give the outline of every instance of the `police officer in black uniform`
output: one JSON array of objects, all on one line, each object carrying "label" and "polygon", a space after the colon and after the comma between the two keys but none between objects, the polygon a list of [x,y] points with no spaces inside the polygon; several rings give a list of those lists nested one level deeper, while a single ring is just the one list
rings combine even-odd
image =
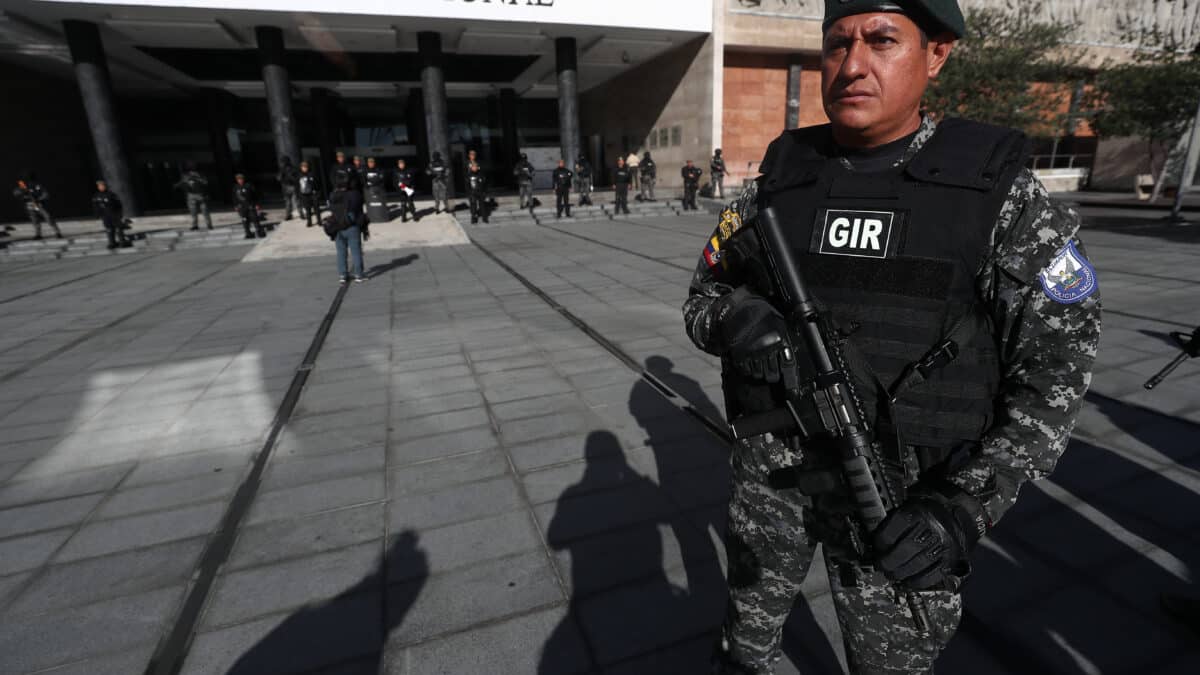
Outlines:
[{"label": "police officer in black uniform", "polygon": [[628,203],[627,203],[630,186],[633,181],[633,171],[627,167],[624,157],[618,157],[617,162],[617,166],[613,174],[615,198],[614,207],[614,213],[618,214],[622,212],[629,215]]},{"label": "police officer in black uniform", "polygon": [[301,214],[301,209],[298,198],[298,187],[299,173],[292,163],[292,159],[286,155],[280,158],[280,167],[276,178],[280,184],[285,204],[285,213],[284,220],[291,220],[294,211],[297,215]]},{"label": "police officer in black uniform", "polygon": [[712,186],[713,192],[712,196],[717,199],[723,199],[723,181],[724,177],[727,172],[721,149],[717,147],[710,162],[710,173],[712,177]]},{"label": "police officer in black uniform", "polygon": [[448,202],[448,191],[449,169],[439,152],[434,151],[427,170],[431,178],[432,190],[435,202],[435,213],[440,213],[444,210],[449,211]]},{"label": "police officer in black uniform", "polygon": [[579,206],[592,205],[592,201],[590,196],[593,184],[593,179],[592,168],[588,160],[581,155],[577,160],[575,167],[576,175],[575,174],[577,189],[579,192]]},{"label": "police officer in black uniform", "polygon": [[312,227],[315,220],[318,224],[321,218],[320,195],[316,177],[310,170],[310,164],[306,161],[301,161],[299,168],[299,173],[297,182],[300,206],[306,220],[307,227]]},{"label": "police officer in black uniform", "polygon": [[236,173],[235,178],[235,184],[233,190],[233,197],[236,209],[242,221],[246,239],[252,239],[256,237],[265,237],[266,233],[261,223],[259,212],[259,195],[254,185],[247,181],[244,173]]},{"label": "police officer in black uniform", "polygon": [[351,180],[350,189],[362,193],[365,187],[364,174],[365,169],[362,157],[357,155],[352,157],[351,170]]},{"label": "police officer in black uniform", "polygon": [[[353,166],[348,163],[344,152],[338,150],[335,154],[335,161],[329,171],[329,186],[337,186],[343,179],[346,185],[346,189],[354,189],[354,183],[355,179]],[[332,188],[329,193],[332,194]]]},{"label": "police officer in black uniform", "polygon": [[413,197],[415,186],[413,172],[407,168],[405,159],[397,159],[397,167],[393,173],[393,182],[399,193],[399,200],[402,222],[407,222],[410,214],[415,222],[419,220],[416,213]]},{"label": "police officer in black uniform", "polygon": [[108,238],[108,249],[115,249],[119,247],[127,247],[131,245],[124,230],[123,206],[118,196],[107,188],[106,180],[100,179],[95,182],[97,190],[92,199],[93,210],[95,214],[102,222]]},{"label": "police officer in black uniform", "polygon": [[656,201],[654,191],[657,175],[657,167],[651,156],[650,152],[646,151],[638,167],[641,181],[641,199],[645,201]]},{"label": "police officer in black uniform", "polygon": [[64,238],[55,220],[46,207],[49,194],[31,173],[27,173],[17,181],[17,185],[13,192],[14,197],[22,200],[31,223],[35,229],[35,240],[42,240],[42,221],[47,222],[54,230],[58,238]]},{"label": "police officer in black uniform", "polygon": [[536,171],[531,162],[529,161],[526,153],[520,153],[520,160],[516,165],[513,171],[518,183],[520,198],[520,209],[526,208],[533,209],[533,182]]},{"label": "police officer in black uniform", "polygon": [[209,210],[207,193],[208,185],[207,179],[197,171],[195,163],[189,161],[185,167],[185,172],[179,181],[175,184],[174,188],[184,190],[188,209],[192,220],[191,231],[199,230],[198,217],[202,212],[208,229],[213,229],[211,217]]},{"label": "police officer in black uniform", "polygon": [[683,179],[684,188],[683,210],[697,210],[696,197],[702,172],[701,168],[694,166],[693,160],[687,160],[686,164],[681,170],[681,175]]},{"label": "police officer in black uniform", "polygon": [[484,223],[488,222],[489,213],[486,176],[481,172],[480,167],[477,163],[473,163],[469,166],[467,178],[468,198],[471,216],[471,223],[475,225],[481,217]]},{"label": "police officer in black uniform", "polygon": [[369,219],[376,222],[385,222],[391,219],[386,202],[387,176],[383,168],[379,166],[375,157],[368,157],[362,174],[364,185],[364,202],[366,206]]},{"label": "police officer in black uniform", "polygon": [[556,196],[556,218],[561,218],[565,210],[566,215],[570,218],[571,214],[570,192],[572,184],[573,175],[571,171],[566,168],[565,160],[560,159],[556,168],[552,173],[552,183]]}]

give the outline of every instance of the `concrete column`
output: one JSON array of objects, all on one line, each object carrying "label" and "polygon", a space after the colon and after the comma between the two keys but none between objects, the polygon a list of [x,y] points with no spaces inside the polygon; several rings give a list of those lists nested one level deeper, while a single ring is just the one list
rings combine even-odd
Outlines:
[{"label": "concrete column", "polygon": [[802,66],[796,62],[791,62],[788,68],[787,86],[786,93],[787,97],[786,106],[785,129],[793,129],[799,126],[801,103],[801,84]]},{"label": "concrete column", "polygon": [[[447,166],[452,168],[453,164],[449,149],[447,102],[443,65],[443,56],[440,33],[434,32],[419,32],[418,37],[419,56],[421,60],[421,78],[429,156],[420,159],[423,163],[429,161],[435,151],[440,153]],[[448,186],[448,197],[454,197],[454,184],[451,179]]]},{"label": "concrete column", "polygon": [[230,111],[230,94],[223,89],[207,88],[202,91],[205,108],[209,139],[214,159],[215,171],[215,184],[210,186],[210,195],[222,203],[229,203],[235,172],[233,158],[228,138]]},{"label": "concrete column", "polygon": [[568,167],[572,167],[576,159],[580,154],[581,144],[578,105],[578,76],[576,39],[567,37],[555,39],[558,92],[558,105],[560,132],[560,143],[563,155]]},{"label": "concrete column", "polygon": [[114,93],[102,43],[96,23],[66,19],[63,24],[95,150],[102,173],[110,188],[122,201],[127,215],[133,216],[142,215],[137,192],[132,181],[128,159],[122,144],[116,114]]},{"label": "concrete column", "polygon": [[323,176],[327,173],[328,167],[333,163],[337,144],[333,117],[335,112],[333,108],[334,104],[333,92],[325,88],[312,88],[311,93],[311,100],[316,128],[316,134],[320,156],[318,160],[319,166],[311,167],[316,175]]},{"label": "concrete column", "polygon": [[504,161],[510,168],[515,166],[521,155],[521,140],[520,135],[517,131],[517,93],[515,89],[507,88],[500,90],[500,132],[504,137]]},{"label": "concrete column", "polygon": [[262,75],[266,90],[266,96],[277,159],[284,156],[291,158],[294,164],[298,162],[299,147],[296,138],[291,96],[291,86],[286,67],[283,34],[282,29],[272,26],[256,26],[255,31],[262,70]]},{"label": "concrete column", "polygon": [[499,101],[500,111],[500,130],[503,140],[502,162],[511,182],[515,183],[515,179],[510,172],[519,160],[520,147],[517,116],[517,96],[515,90],[511,88],[500,89]]},{"label": "concrete column", "polygon": [[424,97],[421,88],[415,87],[409,90],[406,112],[406,120],[410,141],[415,145],[417,157],[413,159],[412,167],[419,176],[430,156],[430,152],[424,107]]}]

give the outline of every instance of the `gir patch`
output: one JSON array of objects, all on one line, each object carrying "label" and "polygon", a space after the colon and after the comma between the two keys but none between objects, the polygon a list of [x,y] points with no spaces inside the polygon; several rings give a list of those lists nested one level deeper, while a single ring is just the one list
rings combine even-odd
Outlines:
[{"label": "gir patch", "polygon": [[1074,304],[1084,300],[1096,292],[1098,285],[1095,269],[1071,241],[1059,251],[1050,263],[1038,276],[1046,296],[1061,304]]}]

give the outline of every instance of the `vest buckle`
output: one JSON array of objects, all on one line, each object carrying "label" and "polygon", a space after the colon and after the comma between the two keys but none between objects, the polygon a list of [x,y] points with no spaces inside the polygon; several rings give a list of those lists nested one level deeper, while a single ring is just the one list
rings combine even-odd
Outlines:
[{"label": "vest buckle", "polygon": [[927,379],[931,373],[944,367],[955,360],[959,354],[959,347],[955,341],[947,339],[936,346],[919,361],[916,368],[923,378]]}]

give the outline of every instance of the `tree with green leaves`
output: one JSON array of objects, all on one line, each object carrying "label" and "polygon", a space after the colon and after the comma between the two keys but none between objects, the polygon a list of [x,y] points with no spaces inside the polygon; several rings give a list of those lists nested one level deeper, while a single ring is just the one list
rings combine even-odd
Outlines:
[{"label": "tree with green leaves", "polygon": [[931,113],[964,118],[1020,129],[1034,137],[1060,136],[1068,118],[1074,80],[1080,77],[1079,52],[1066,44],[1074,26],[1070,23],[1037,20],[1013,6],[1002,9],[996,8],[970,10],[966,14],[967,33],[958,44],[943,70],[926,95],[926,107]]},{"label": "tree with green leaves", "polygon": [[1089,104],[1093,111],[1092,124],[1099,133],[1108,136],[1126,136],[1144,139],[1148,143],[1152,171],[1156,177],[1153,199],[1160,195],[1167,176],[1182,159],[1174,150],[1181,147],[1180,139],[1189,133],[1200,102],[1200,54],[1194,46],[1189,51],[1165,34],[1149,33],[1137,37],[1139,48],[1130,62],[1110,66],[1097,73]]}]

